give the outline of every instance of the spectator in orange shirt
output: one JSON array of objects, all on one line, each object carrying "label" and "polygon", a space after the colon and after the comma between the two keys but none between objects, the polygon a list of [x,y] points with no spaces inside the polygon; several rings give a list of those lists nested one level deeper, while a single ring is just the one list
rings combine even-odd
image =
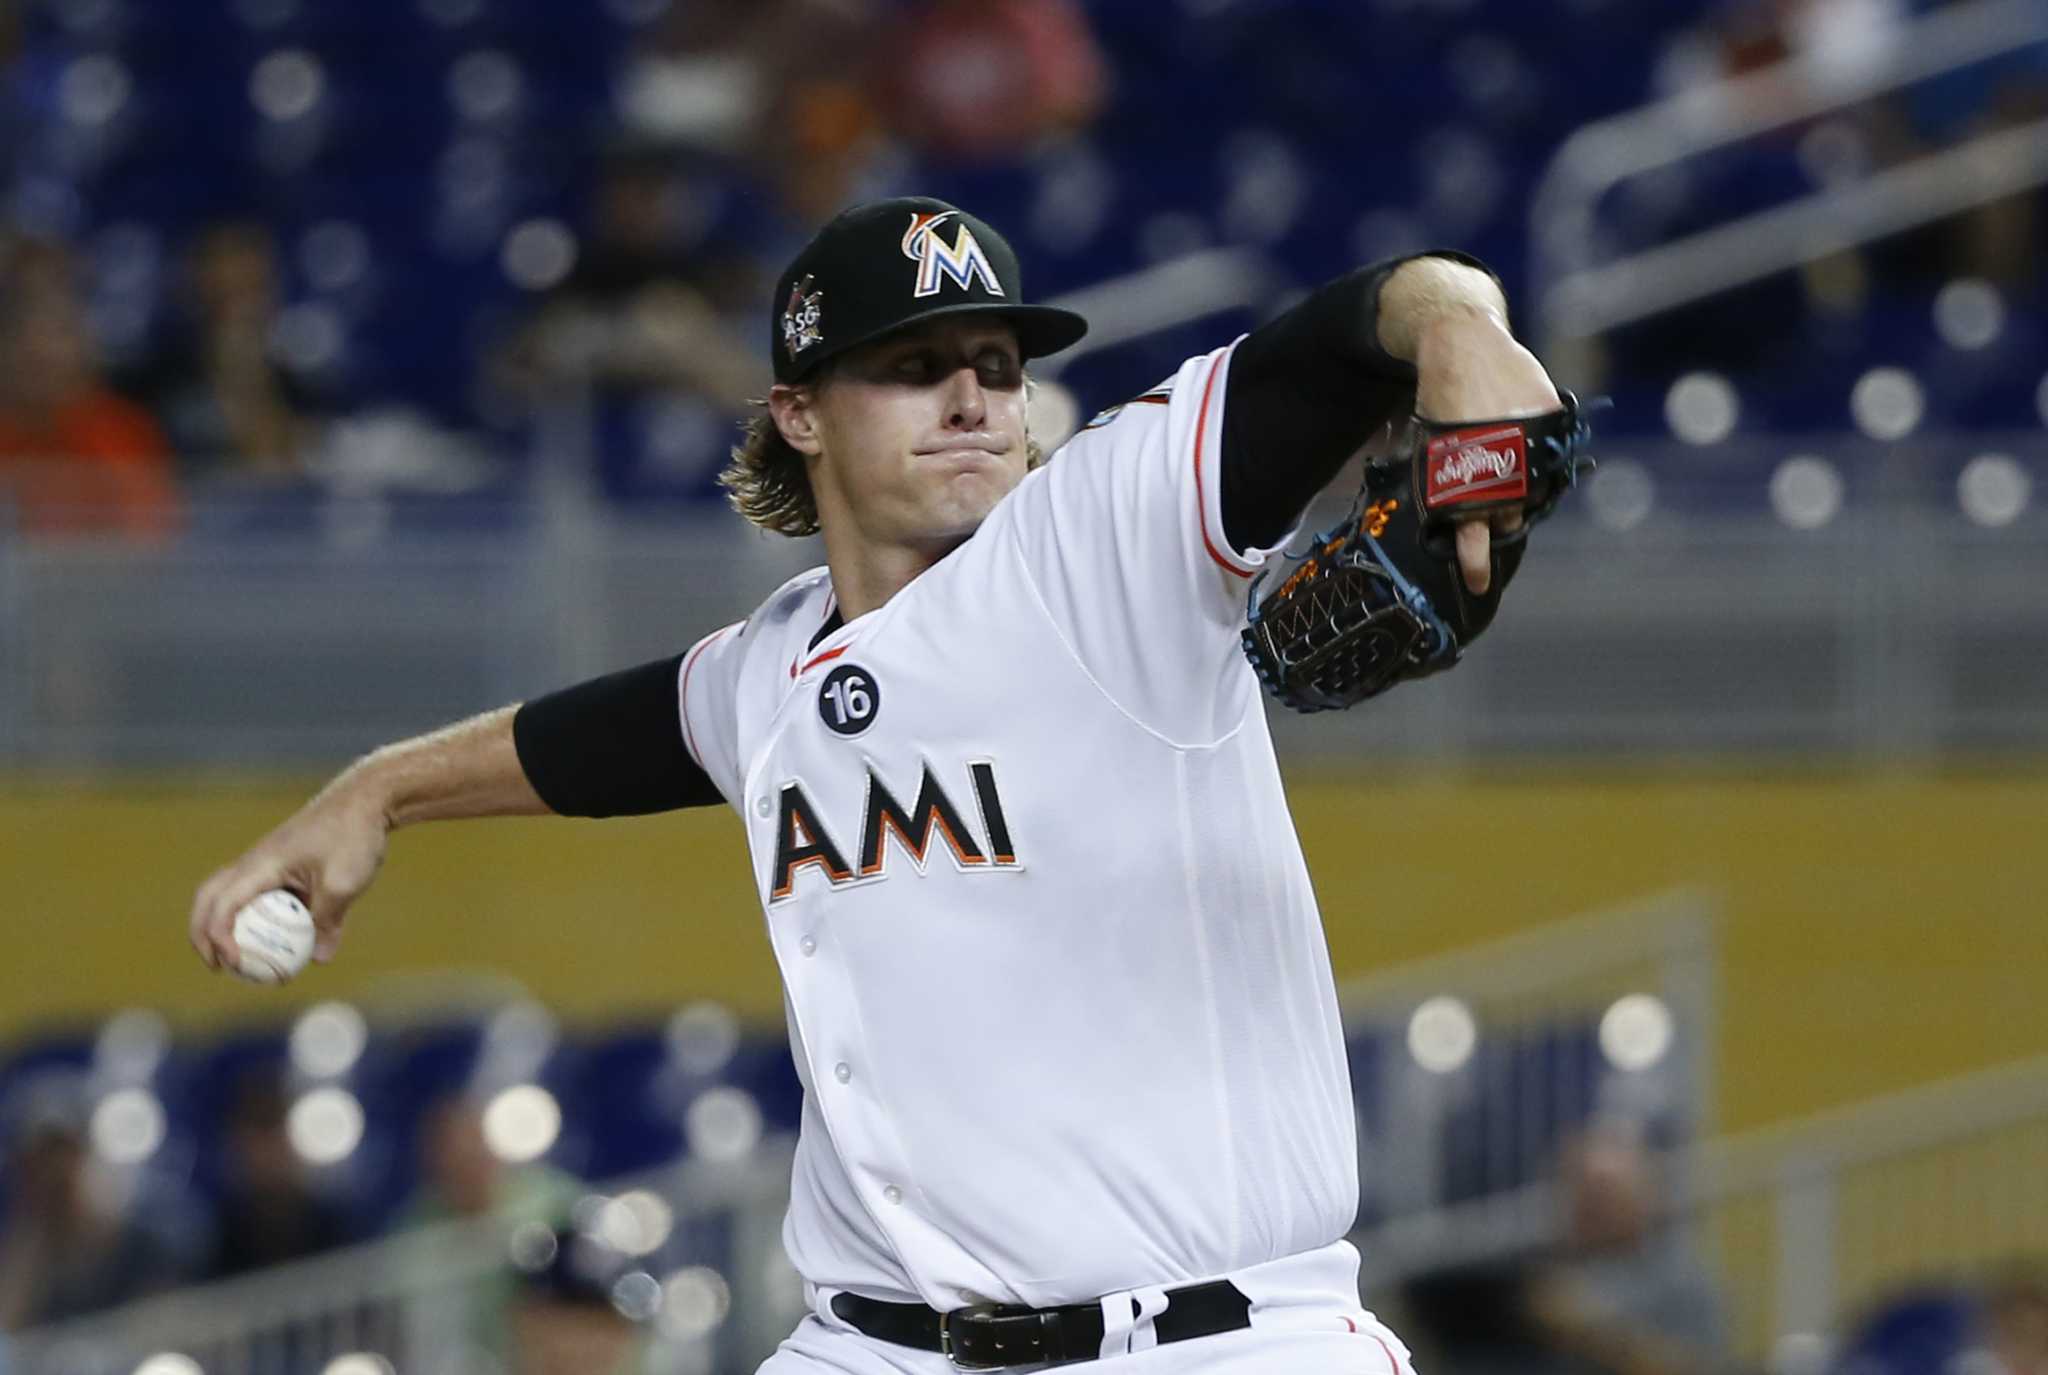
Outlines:
[{"label": "spectator in orange shirt", "polygon": [[68,251],[60,245],[30,242],[16,247],[0,284],[0,531],[9,525],[32,534],[106,532],[159,535],[177,523],[178,503],[167,442],[151,414],[114,393],[103,380],[77,291],[75,270]]},{"label": "spectator in orange shirt", "polygon": [[1073,0],[924,0],[905,11],[896,28],[877,48],[885,56],[880,74],[881,97],[895,135],[928,157],[973,164],[1018,156],[1091,125],[1107,100],[1108,64],[1083,12]]}]

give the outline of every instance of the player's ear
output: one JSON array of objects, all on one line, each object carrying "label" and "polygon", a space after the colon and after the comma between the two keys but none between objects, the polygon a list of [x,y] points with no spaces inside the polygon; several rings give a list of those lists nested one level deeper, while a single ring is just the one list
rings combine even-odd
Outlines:
[{"label": "player's ear", "polygon": [[814,391],[810,386],[791,384],[776,384],[771,389],[767,400],[770,415],[784,441],[801,454],[813,457],[822,451],[822,442],[818,434]]}]

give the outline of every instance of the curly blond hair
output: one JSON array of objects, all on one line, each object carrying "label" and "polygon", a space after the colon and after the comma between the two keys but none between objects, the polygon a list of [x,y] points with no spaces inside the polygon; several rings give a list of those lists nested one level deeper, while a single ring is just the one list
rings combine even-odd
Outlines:
[{"label": "curly blond hair", "polygon": [[[727,491],[729,504],[746,520],[762,530],[792,537],[815,535],[820,529],[818,510],[804,456],[783,438],[764,399],[755,401],[755,411],[742,423],[743,437],[732,449],[717,482]],[[1037,439],[1027,436],[1027,469],[1037,469],[1045,459]],[[1027,396],[1032,384],[1026,377]]]},{"label": "curly blond hair", "polygon": [[763,400],[743,424],[743,439],[731,449],[728,461],[718,480],[733,508],[751,524],[770,532],[798,538],[814,534],[820,529],[816,502],[803,455],[787,443]]}]

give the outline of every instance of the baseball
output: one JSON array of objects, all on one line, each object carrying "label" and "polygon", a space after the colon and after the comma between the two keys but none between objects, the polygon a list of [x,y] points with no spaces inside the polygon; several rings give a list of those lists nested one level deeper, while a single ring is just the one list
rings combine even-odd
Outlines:
[{"label": "baseball", "polygon": [[240,953],[237,972],[248,981],[266,984],[284,983],[304,969],[311,956],[315,942],[314,922],[308,909],[292,892],[275,888],[259,895],[237,911],[233,925],[233,937]]}]

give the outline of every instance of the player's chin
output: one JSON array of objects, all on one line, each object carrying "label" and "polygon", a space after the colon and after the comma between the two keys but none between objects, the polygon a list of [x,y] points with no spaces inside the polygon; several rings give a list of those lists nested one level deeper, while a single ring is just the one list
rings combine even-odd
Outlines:
[{"label": "player's chin", "polygon": [[954,543],[973,534],[1003,497],[1016,485],[1014,481],[995,482],[987,479],[987,475],[964,475],[945,482],[929,494],[920,524],[927,537],[946,543]]},{"label": "player's chin", "polygon": [[1023,479],[1023,465],[985,456],[983,461],[965,461],[946,465],[932,480],[932,489],[938,506],[976,509],[976,520],[984,516]]}]

